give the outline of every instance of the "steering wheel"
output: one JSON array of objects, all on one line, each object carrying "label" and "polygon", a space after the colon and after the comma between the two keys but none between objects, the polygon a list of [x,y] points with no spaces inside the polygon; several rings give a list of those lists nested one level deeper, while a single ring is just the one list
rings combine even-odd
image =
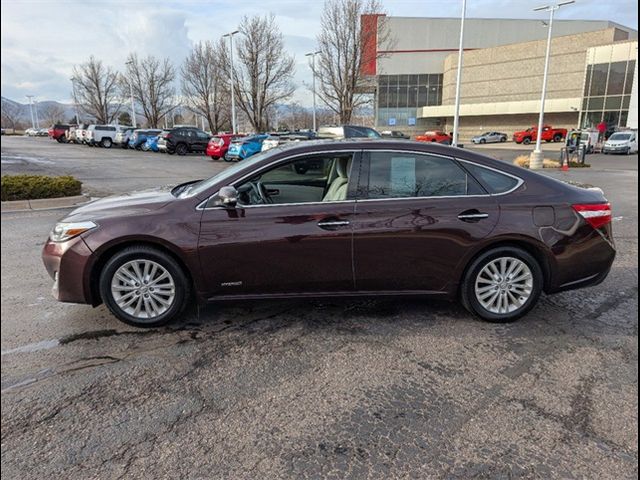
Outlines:
[{"label": "steering wheel", "polygon": [[260,199],[262,204],[272,204],[273,200],[270,198],[264,185],[260,180],[256,182],[248,182],[252,189],[254,194]]}]

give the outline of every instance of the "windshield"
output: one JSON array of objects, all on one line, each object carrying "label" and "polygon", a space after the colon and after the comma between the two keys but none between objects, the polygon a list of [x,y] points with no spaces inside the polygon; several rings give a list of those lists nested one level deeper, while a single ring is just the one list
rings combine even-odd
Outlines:
[{"label": "windshield", "polygon": [[627,133],[615,133],[609,137],[609,140],[630,140],[631,136],[631,134]]},{"label": "windshield", "polygon": [[272,149],[264,152],[258,153],[250,157],[249,159],[239,162],[231,167],[227,168],[216,175],[188,186],[179,194],[179,198],[187,198],[199,195],[213,186],[218,183],[222,183],[233,176],[238,172],[246,168],[250,168],[257,163],[281,151],[277,149]]}]

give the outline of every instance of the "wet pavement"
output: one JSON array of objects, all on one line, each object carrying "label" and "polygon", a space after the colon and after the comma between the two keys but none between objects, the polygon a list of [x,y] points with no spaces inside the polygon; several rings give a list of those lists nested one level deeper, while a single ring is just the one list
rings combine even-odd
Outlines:
[{"label": "wet pavement", "polygon": [[[533,312],[516,324],[494,325],[476,321],[457,305],[428,299],[291,300],[218,304],[200,308],[192,306],[179,324],[157,330],[138,330],[115,321],[105,308],[56,303],[49,295],[51,282],[40,261],[40,251],[50,227],[65,210],[2,214],[2,478],[450,478],[637,478],[638,465],[637,409],[638,351],[637,306],[637,156],[616,158],[592,157],[593,169],[573,173],[573,178],[603,187],[614,206],[616,243],[619,252],[609,278],[597,287],[545,297]],[[141,186],[182,176],[181,167],[159,157],[165,171],[162,178],[129,180]],[[96,191],[118,184],[113,171],[105,170],[106,179],[95,182]],[[72,160],[42,155],[44,159],[65,165]],[[212,163],[196,156],[185,159],[195,165]],[[37,153],[25,147],[24,157]]]}]

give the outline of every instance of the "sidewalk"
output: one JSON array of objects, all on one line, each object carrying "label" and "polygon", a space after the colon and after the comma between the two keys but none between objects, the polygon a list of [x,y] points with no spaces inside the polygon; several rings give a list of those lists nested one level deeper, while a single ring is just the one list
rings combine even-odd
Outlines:
[{"label": "sidewalk", "polygon": [[42,199],[26,200],[8,201],[0,202],[0,211],[4,213],[32,210],[48,210],[52,209],[74,207],[89,202],[91,198],[84,195],[80,195],[78,196]]}]

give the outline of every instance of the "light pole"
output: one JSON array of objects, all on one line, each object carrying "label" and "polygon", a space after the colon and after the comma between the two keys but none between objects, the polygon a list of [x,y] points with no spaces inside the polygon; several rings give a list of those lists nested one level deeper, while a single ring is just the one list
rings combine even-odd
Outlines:
[{"label": "light pole", "polygon": [[548,26],[548,33],[544,67],[540,109],[537,133],[536,138],[536,146],[530,157],[530,169],[539,169],[543,167],[543,153],[541,149],[541,142],[544,119],[544,112],[547,84],[550,53],[554,15],[555,11],[563,6],[575,3],[575,0],[570,0],[554,4],[545,5],[535,8],[534,11],[548,11],[550,15]]},{"label": "light pole", "polygon": [[232,118],[232,133],[235,134],[237,133],[235,103],[234,84],[235,80],[234,79],[233,50],[233,36],[240,32],[237,30],[224,35],[223,34],[223,38],[229,37],[230,43],[230,57],[231,79],[231,88]]},{"label": "light pole", "polygon": [[35,124],[33,112],[32,101],[33,95],[24,95],[28,98],[29,102],[30,117],[31,117],[32,128],[35,129]]},{"label": "light pole", "polygon": [[76,80],[75,77],[71,77],[72,87],[72,93],[73,97],[75,114],[76,118],[76,122],[79,126],[80,124],[80,120],[78,112],[78,106],[75,85]]},{"label": "light pole", "polygon": [[462,0],[462,7],[460,27],[460,35],[458,57],[458,64],[456,80],[456,94],[455,103],[454,120],[452,144],[454,146],[458,146],[459,115],[460,107],[460,102],[462,67],[463,55],[464,33],[464,25],[466,14],[466,0]]},{"label": "light pole", "polygon": [[34,102],[34,108],[35,114],[36,128],[40,129],[39,124],[38,109],[37,104],[38,104],[37,100],[35,101]]},{"label": "light pole", "polygon": [[[132,124],[133,128],[137,128],[137,123],[136,116],[134,99],[133,86],[133,82],[131,78],[129,78],[130,94],[131,108]],[[133,64],[133,60],[131,59],[124,63],[128,66],[132,66]]]},{"label": "light pole", "polygon": [[312,78],[313,110],[313,132],[317,131],[316,116],[316,86],[315,63],[315,56],[322,52],[316,51],[305,54],[306,57],[311,57]]}]

